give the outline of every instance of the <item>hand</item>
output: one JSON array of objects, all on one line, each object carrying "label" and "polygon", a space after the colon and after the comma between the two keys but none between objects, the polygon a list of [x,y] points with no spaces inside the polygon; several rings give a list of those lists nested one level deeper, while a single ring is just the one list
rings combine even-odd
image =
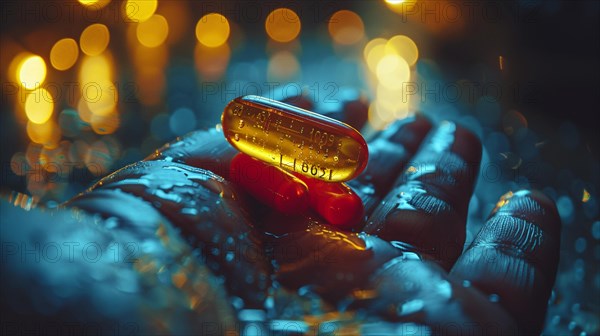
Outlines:
[{"label": "hand", "polygon": [[[290,219],[258,204],[227,180],[230,160],[237,153],[217,130],[195,132],[160,149],[149,158],[114,173],[65,205],[102,216],[104,222],[86,216],[57,213],[51,217],[36,210],[9,215],[12,221],[29,223],[10,230],[3,224],[3,242],[43,238],[50,242],[94,239],[104,248],[133,241],[144,249],[135,264],[74,262],[59,265],[62,273],[55,273],[56,265],[33,264],[17,274],[20,259],[2,264],[3,274],[15,274],[2,288],[5,300],[19,298],[24,318],[30,319],[30,311],[39,312],[39,294],[62,305],[60,310],[42,312],[49,324],[59,321],[140,321],[142,333],[208,332],[223,333],[232,327],[232,309],[266,309],[268,319],[291,320],[314,327],[332,318],[340,323],[333,329],[349,326],[370,334],[395,334],[429,329],[436,334],[510,334],[540,332],[557,265],[560,223],[553,203],[539,192],[521,191],[505,194],[473,243],[463,252],[467,207],[474,187],[481,150],[477,137],[449,121],[433,128],[428,120],[419,117],[396,123],[370,141],[370,159],[366,171],[350,184],[363,199],[368,216],[362,233],[350,233],[336,230],[311,212]],[[348,104],[339,116],[359,128],[363,122],[351,114],[356,105]],[[41,279],[43,287],[23,286],[23,279]],[[225,298],[219,280],[212,275],[222,276],[229,299]],[[113,305],[98,299],[109,297]],[[46,290],[49,280],[55,291]],[[8,317],[22,314],[12,311]]]},{"label": "hand", "polygon": [[[271,262],[276,281],[291,289],[314,293],[337,306],[355,312],[354,316],[380,316],[389,321],[412,322],[432,329],[435,333],[448,334],[473,332],[477,334],[540,333],[543,324],[548,298],[555,279],[560,235],[560,221],[553,202],[540,192],[524,190],[506,193],[500,200],[474,241],[463,251],[467,213],[477,176],[481,157],[481,144],[473,134],[452,122],[444,122],[434,127],[423,117],[397,122],[374,138],[369,144],[370,156],[367,170],[349,184],[364,200],[367,216],[363,232],[358,234],[338,231],[311,212],[291,218],[268,209],[254,210],[260,206],[255,203],[244,211],[263,245]],[[209,169],[227,178],[229,161],[236,153],[217,131],[195,133],[158,151],[151,159],[170,159],[194,166]],[[346,109],[339,116],[351,121],[359,130],[362,122],[352,115],[354,105],[346,105]]]}]

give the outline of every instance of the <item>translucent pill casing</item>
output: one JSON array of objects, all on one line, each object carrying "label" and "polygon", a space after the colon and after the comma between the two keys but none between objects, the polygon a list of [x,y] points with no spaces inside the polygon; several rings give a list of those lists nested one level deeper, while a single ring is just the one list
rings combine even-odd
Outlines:
[{"label": "translucent pill casing", "polygon": [[224,135],[231,144],[240,151],[260,160],[303,175],[329,182],[339,182],[353,179],[363,171],[368,161],[368,146],[359,132],[350,126],[333,119],[283,103],[262,97],[250,95],[236,98],[227,105],[222,115],[222,123]]}]

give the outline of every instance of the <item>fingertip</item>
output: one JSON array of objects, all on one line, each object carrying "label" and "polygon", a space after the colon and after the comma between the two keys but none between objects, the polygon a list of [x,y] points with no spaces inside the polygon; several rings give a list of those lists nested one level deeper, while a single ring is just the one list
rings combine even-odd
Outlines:
[{"label": "fingertip", "polygon": [[368,102],[365,98],[361,97],[354,100],[347,101],[343,106],[342,110],[344,118],[344,122],[348,124],[358,130],[362,129],[366,123],[368,119],[368,112],[369,106]]},{"label": "fingertip", "polygon": [[516,191],[509,191],[501,197],[489,217],[500,215],[506,215],[522,219],[534,224],[544,231],[548,235],[554,238],[560,238],[561,221],[554,201],[542,192],[538,190],[532,190],[523,189]]},{"label": "fingertip", "polygon": [[416,151],[421,144],[423,140],[432,128],[432,124],[430,120],[424,116],[419,114],[412,117],[407,118],[394,122],[385,130],[381,134],[381,138],[383,138],[390,142],[402,144],[406,149],[412,153],[416,152]]},{"label": "fingertip", "polygon": [[474,133],[468,129],[460,125],[456,125],[455,140],[451,148],[452,152],[453,152],[460,156],[467,162],[474,162],[479,163],[481,159],[482,151],[482,147],[481,142],[478,136]]}]

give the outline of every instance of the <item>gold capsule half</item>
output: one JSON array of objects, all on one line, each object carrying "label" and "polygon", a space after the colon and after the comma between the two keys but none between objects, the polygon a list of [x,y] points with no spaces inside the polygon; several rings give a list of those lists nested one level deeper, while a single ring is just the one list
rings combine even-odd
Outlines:
[{"label": "gold capsule half", "polygon": [[328,117],[267,98],[249,95],[234,99],[226,107],[222,115],[222,124],[225,137],[238,150],[263,161],[306,176],[330,182],[339,182],[353,179],[361,173],[366,166],[368,158],[368,147],[364,139],[357,130],[348,125]]}]

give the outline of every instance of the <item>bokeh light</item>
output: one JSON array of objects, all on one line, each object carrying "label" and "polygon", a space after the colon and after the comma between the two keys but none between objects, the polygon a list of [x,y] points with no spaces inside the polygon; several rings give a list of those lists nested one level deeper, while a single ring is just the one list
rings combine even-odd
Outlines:
[{"label": "bokeh light", "polygon": [[61,138],[61,134],[60,129],[54,121],[50,120],[45,123],[41,124],[37,124],[30,121],[27,122],[26,129],[27,134],[30,140],[34,143],[39,144],[45,147],[52,148],[57,146]]},{"label": "bokeh light", "polygon": [[228,20],[223,15],[216,13],[210,13],[203,16],[196,24],[195,32],[197,40],[206,47],[217,47],[223,45],[229,37],[230,33],[230,26]]},{"label": "bokeh light", "polygon": [[67,70],[73,66],[77,60],[79,55],[79,48],[76,41],[71,38],[65,38],[56,42],[52,48],[50,52],[50,61],[52,65],[55,69],[63,71]]},{"label": "bokeh light", "polygon": [[171,132],[175,135],[180,136],[192,131],[196,128],[197,121],[195,113],[191,109],[183,107],[185,108],[180,108],[173,112],[169,119],[169,125]]},{"label": "bokeh light", "polygon": [[82,5],[86,6],[90,6],[95,4],[99,2],[99,0],[78,0]]},{"label": "bokeh light", "polygon": [[119,114],[116,110],[112,110],[108,113],[103,115],[99,114],[93,114],[90,122],[92,129],[96,134],[105,135],[114,133],[119,127],[120,123],[120,118]]},{"label": "bokeh light", "polygon": [[96,10],[100,9],[104,7],[109,3],[110,3],[110,0],[78,0],[80,4],[89,9]]},{"label": "bokeh light", "polygon": [[376,72],[377,77],[381,84],[391,89],[401,89],[410,78],[410,68],[407,62],[401,57],[395,54],[386,55],[377,63]]},{"label": "bokeh light", "polygon": [[45,88],[39,88],[35,90],[30,92],[29,92],[26,98],[25,103],[25,111],[28,118],[31,122],[38,124],[42,124],[49,120],[52,115],[54,107],[54,101],[52,96]]},{"label": "bokeh light", "polygon": [[[112,80],[114,74],[113,73],[112,59],[106,54],[90,57],[89,55],[82,60],[79,76],[81,93],[81,98],[85,103],[92,114],[105,115],[111,114],[116,105],[118,98],[118,91]],[[91,119],[80,111],[80,118],[88,123]],[[81,101],[77,108],[81,108]]]},{"label": "bokeh light", "polygon": [[94,176],[102,176],[108,173],[108,169],[112,164],[113,160],[110,154],[109,148],[104,141],[98,140],[93,143],[88,147],[84,157],[84,161],[87,168]]},{"label": "bokeh light", "polygon": [[158,46],[164,43],[167,38],[169,31],[169,26],[167,20],[163,16],[159,15],[154,15],[147,20],[138,24],[136,30],[136,35],[139,42],[143,45],[147,47],[153,48]]},{"label": "bokeh light", "polygon": [[413,13],[414,9],[415,6],[417,1],[415,0],[385,0],[385,2],[388,8],[395,12],[399,14],[402,14]]},{"label": "bokeh light", "polygon": [[272,11],[267,17],[265,21],[265,28],[267,33],[270,38],[277,42],[289,42],[295,39],[299,35],[301,28],[301,24],[300,19],[296,13],[292,10],[287,8],[279,8]]},{"label": "bokeh light", "polygon": [[124,9],[125,17],[134,22],[142,22],[149,19],[155,12],[157,8],[158,4],[157,0],[127,0],[124,4]]},{"label": "bokeh light", "polygon": [[392,49],[387,52],[394,52],[405,60],[410,66],[414,65],[417,61],[419,55],[417,46],[413,40],[408,37],[404,35],[396,35],[389,39],[386,45],[386,49]]},{"label": "bokeh light", "polygon": [[87,55],[91,56],[95,56],[101,54],[107,47],[109,43],[110,39],[110,34],[108,29],[105,25],[97,23],[98,24],[93,24],[84,29],[80,37],[80,46],[82,51]]},{"label": "bokeh light", "polygon": [[31,90],[35,88],[40,86],[44,81],[46,77],[46,64],[42,57],[35,55],[31,55],[25,57],[21,60],[17,69],[17,79],[20,84],[26,89]]},{"label": "bokeh light", "polygon": [[377,38],[372,40],[365,46],[364,50],[364,54],[365,60],[369,69],[374,72],[376,71],[378,62],[382,59],[386,52],[386,46],[387,40],[382,38]]},{"label": "bokeh light", "polygon": [[349,45],[359,42],[364,36],[364,24],[360,16],[354,12],[349,10],[340,10],[332,15],[329,20],[328,27],[329,32],[334,41],[337,43],[345,45]]},{"label": "bokeh light", "polygon": [[93,115],[87,104],[85,99],[81,96],[77,104],[77,112],[79,117],[82,121],[86,123],[90,123]]},{"label": "bokeh light", "polygon": [[62,132],[65,136],[74,137],[81,133],[80,132],[83,126],[83,122],[79,117],[77,111],[73,109],[65,109],[58,115],[58,123]]}]

